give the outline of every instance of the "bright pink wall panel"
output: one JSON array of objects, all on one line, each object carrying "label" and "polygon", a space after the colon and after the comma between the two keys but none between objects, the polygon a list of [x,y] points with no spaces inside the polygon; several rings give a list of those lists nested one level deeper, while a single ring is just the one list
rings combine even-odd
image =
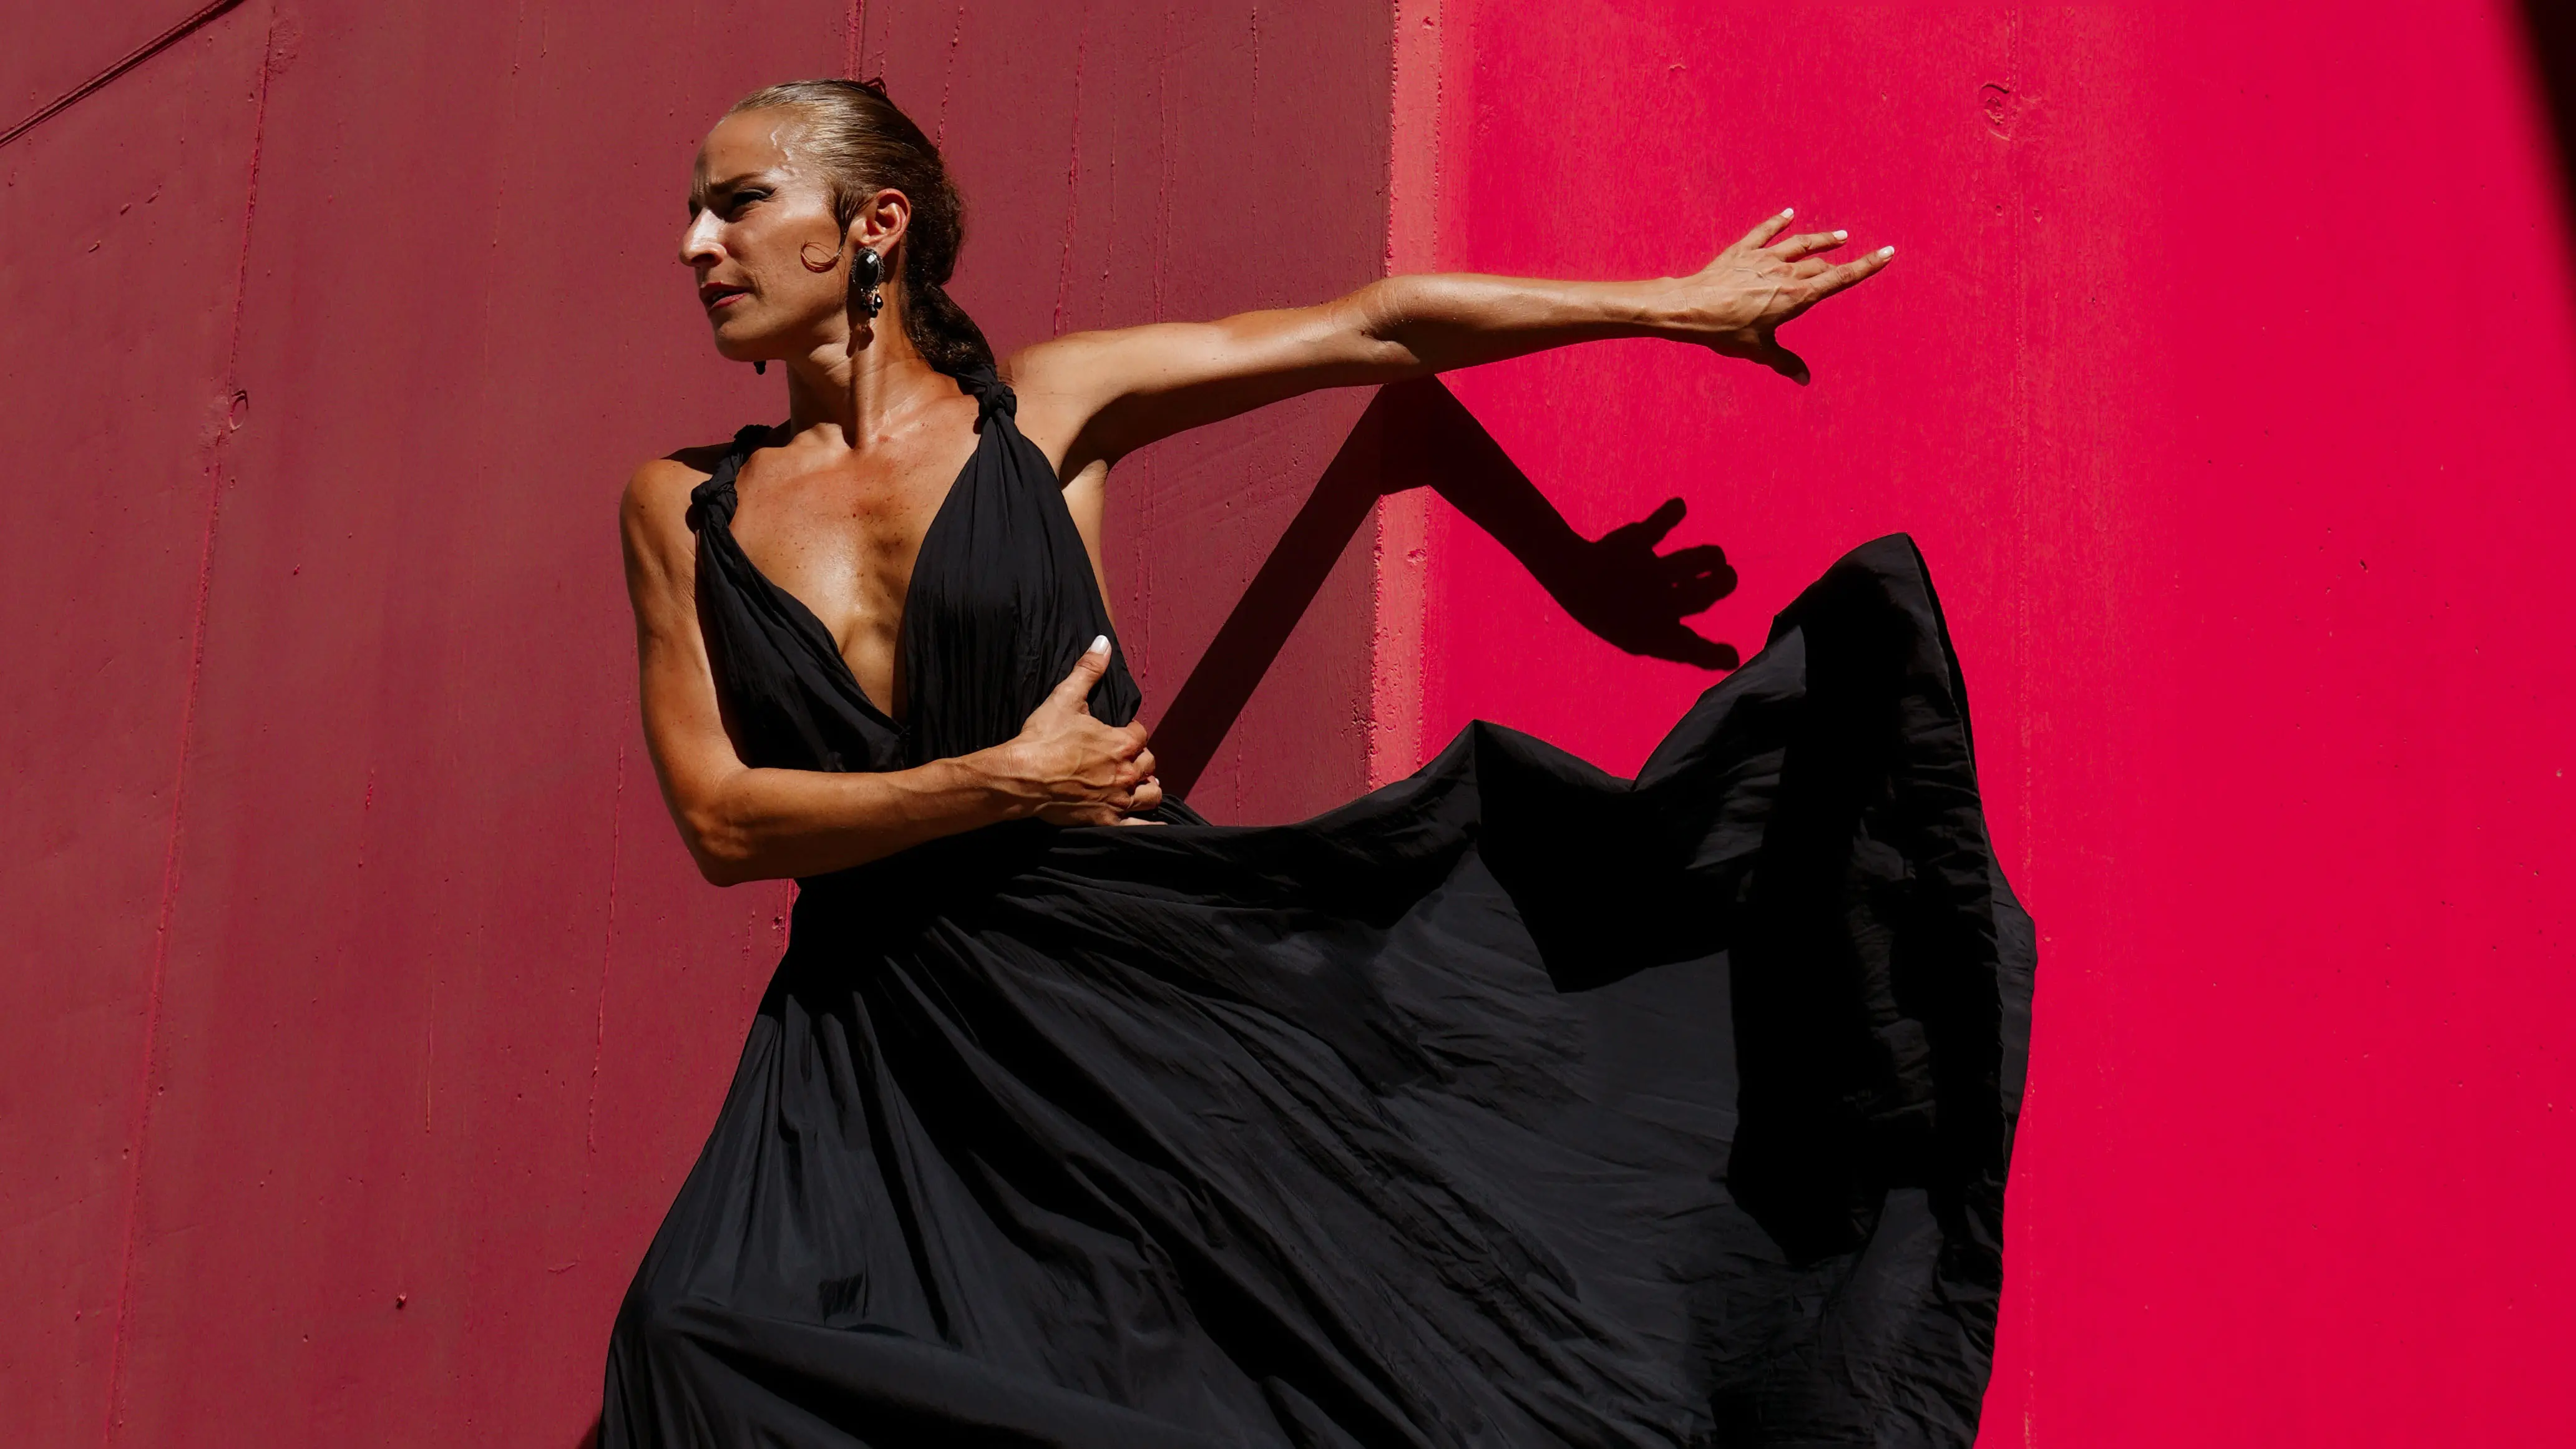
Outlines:
[{"label": "bright pink wall panel", "polygon": [[[2576,515],[2576,302],[2548,132],[2513,13],[2484,5],[1771,6],[1446,3],[1438,8],[1439,97],[1398,136],[1436,136],[1436,259],[1506,273],[1652,275],[1689,267],[1773,207],[1901,250],[1886,276],[1790,330],[1817,373],[1812,389],[1665,343],[1602,345],[1460,375],[1455,390],[1581,529],[1597,534],[1678,493],[1692,506],[1674,541],[1723,543],[1745,581],[1705,622],[1749,651],[1793,592],[1853,543],[1901,528],[1927,552],[1963,655],[1998,848],[2043,934],[2035,1051],[2009,1206],[2008,1304],[1984,1442],[2040,1445],[2566,1443],[2565,1348],[2576,1339],[2576,1253],[2556,1220],[2576,1183],[2569,830],[2576,668],[2564,564]],[[1708,675],[1618,654],[1569,623],[1499,549],[1435,505],[1427,548],[1422,740],[1483,715],[1631,770]]]}]

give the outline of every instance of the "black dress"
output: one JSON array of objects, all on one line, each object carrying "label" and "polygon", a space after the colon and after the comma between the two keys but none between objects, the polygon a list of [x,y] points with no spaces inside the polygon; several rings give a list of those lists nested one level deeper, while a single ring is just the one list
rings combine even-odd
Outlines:
[{"label": "black dress", "polygon": [[[2003,1187],[2025,1056],[2034,945],[1992,855],[1979,806],[1962,684],[1921,559],[1900,535],[1855,549],[1777,618],[1766,650],[1695,703],[1631,784],[1508,729],[1474,724],[1414,776],[1293,827],[1120,829],[990,828],[800,884],[790,945],[763,999],[717,1123],[633,1280],[610,1339],[600,1445],[1966,1445],[1974,1436],[1998,1305]],[[921,544],[899,641],[912,709],[900,725],[865,698],[818,619],[752,567],[728,531],[750,428],[693,498],[702,616],[739,743],[753,766],[891,770],[1007,740],[1109,619],[1052,469],[1015,427],[1009,389],[979,373],[980,440]],[[1090,701],[1113,724],[1133,718],[1139,691],[1116,658]]]}]

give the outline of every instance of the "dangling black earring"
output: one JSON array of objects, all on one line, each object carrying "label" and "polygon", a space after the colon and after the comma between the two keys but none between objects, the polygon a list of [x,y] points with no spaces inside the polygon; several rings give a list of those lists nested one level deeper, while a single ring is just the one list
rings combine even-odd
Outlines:
[{"label": "dangling black earring", "polygon": [[759,375],[765,375],[766,365],[766,359],[754,361],[755,373]]},{"label": "dangling black earring", "polygon": [[867,318],[872,320],[881,313],[884,305],[881,289],[884,278],[884,264],[880,255],[872,249],[861,247],[853,261],[851,284],[854,309],[863,302]]}]

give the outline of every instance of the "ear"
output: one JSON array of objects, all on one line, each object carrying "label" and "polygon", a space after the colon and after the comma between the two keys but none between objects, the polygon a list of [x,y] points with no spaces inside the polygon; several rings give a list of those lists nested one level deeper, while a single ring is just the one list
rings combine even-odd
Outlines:
[{"label": "ear", "polygon": [[908,228],[911,210],[909,198],[899,190],[885,188],[876,192],[863,203],[849,225],[847,241],[853,247],[866,247],[879,253],[887,262],[889,274],[893,273],[894,250],[901,242]]}]

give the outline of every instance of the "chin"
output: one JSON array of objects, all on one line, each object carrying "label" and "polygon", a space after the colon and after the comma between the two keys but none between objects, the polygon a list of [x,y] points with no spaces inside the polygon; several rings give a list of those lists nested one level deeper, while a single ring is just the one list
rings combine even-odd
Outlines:
[{"label": "chin", "polygon": [[761,358],[775,356],[775,349],[763,347],[761,337],[740,335],[738,331],[718,322],[712,329],[712,339],[715,349],[721,357],[730,362],[748,363]]}]

